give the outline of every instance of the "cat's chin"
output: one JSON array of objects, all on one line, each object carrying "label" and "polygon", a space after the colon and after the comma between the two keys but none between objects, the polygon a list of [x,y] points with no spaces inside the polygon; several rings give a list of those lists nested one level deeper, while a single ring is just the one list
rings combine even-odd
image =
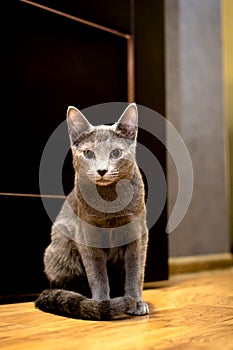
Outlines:
[{"label": "cat's chin", "polygon": [[96,180],[95,183],[96,185],[101,186],[107,186],[112,184],[113,182],[113,181],[106,179],[99,179],[101,180]]}]

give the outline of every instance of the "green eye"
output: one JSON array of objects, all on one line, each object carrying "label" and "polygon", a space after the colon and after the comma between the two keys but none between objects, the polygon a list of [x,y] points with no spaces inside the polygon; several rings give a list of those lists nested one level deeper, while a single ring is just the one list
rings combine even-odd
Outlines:
[{"label": "green eye", "polygon": [[121,149],[115,149],[110,153],[110,157],[116,159],[120,157],[122,153]]},{"label": "green eye", "polygon": [[88,159],[94,159],[95,157],[95,155],[93,151],[89,150],[84,150],[83,152],[84,156]]}]

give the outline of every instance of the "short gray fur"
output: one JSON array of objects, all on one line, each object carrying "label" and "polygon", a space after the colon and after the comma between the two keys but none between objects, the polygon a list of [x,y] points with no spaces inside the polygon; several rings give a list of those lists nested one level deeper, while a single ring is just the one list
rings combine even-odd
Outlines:
[{"label": "short gray fur", "polygon": [[149,313],[148,305],[142,300],[142,295],[148,238],[145,201],[144,184],[135,157],[138,122],[137,106],[132,103],[127,107],[118,121],[112,126],[92,126],[79,110],[74,107],[69,107],[67,113],[67,120],[75,173],[74,188],[67,198],[52,228],[50,244],[45,251],[44,258],[45,273],[50,283],[50,289],[43,291],[35,302],[35,306],[43,311],[74,318],[103,320],[110,319],[123,313],[131,315],[144,315]]}]

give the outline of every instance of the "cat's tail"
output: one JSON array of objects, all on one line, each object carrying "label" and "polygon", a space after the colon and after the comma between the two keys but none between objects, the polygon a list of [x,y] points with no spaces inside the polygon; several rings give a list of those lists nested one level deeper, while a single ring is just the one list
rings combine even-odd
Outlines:
[{"label": "cat's tail", "polygon": [[43,311],[59,315],[75,318],[90,320],[109,320],[118,315],[125,313],[131,309],[135,308],[136,303],[135,299],[129,296],[118,297],[107,300],[99,301],[94,299],[90,299],[78,293],[61,289],[48,289],[43,291],[35,302],[35,307]]}]

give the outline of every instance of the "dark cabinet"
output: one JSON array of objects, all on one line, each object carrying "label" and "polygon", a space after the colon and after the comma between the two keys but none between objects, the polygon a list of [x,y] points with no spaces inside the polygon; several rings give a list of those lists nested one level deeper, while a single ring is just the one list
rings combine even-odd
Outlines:
[{"label": "dark cabinet", "polygon": [[[164,80],[163,15],[163,1],[149,1],[146,5],[141,1],[120,1],[116,3],[111,1],[42,1],[35,3],[24,1],[15,1],[4,5],[4,15],[9,16],[13,25],[6,28],[2,45],[2,53],[3,63],[1,67],[2,85],[1,102],[1,170],[0,195],[3,237],[0,248],[1,281],[0,290],[0,301],[9,300],[9,296],[17,296],[12,300],[19,300],[19,295],[27,295],[40,292],[47,284],[43,272],[43,252],[50,239],[50,228],[52,223],[45,210],[40,196],[39,179],[39,170],[42,153],[48,139],[57,126],[64,121],[67,105],[73,105],[81,109],[101,103],[135,100],[137,104],[145,105],[164,115]],[[164,279],[168,277],[167,237],[165,233],[166,219],[166,206],[159,219],[151,229],[146,276],[146,281]],[[141,143],[150,144],[165,172],[166,166],[165,149],[156,138],[145,136],[142,131],[139,135]],[[73,176],[69,153],[64,166],[64,181],[65,193],[70,190]],[[51,189],[50,194],[54,197],[47,199],[58,213],[63,200]]]}]

